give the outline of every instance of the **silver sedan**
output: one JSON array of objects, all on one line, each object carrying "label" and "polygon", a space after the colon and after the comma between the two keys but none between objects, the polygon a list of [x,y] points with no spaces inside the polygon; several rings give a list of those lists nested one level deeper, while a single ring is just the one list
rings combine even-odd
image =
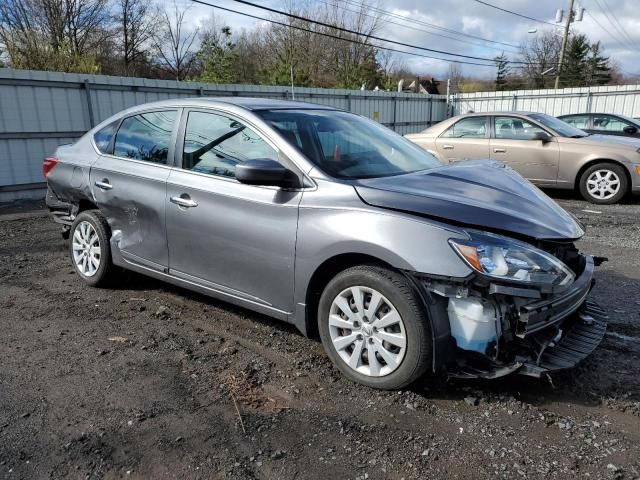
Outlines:
[{"label": "silver sedan", "polygon": [[310,104],[254,99],[180,99],[138,106],[107,119],[74,144],[60,147],[42,165],[48,184],[47,204],[67,239],[71,263],[87,285],[107,287],[122,267],[292,323],[307,336],[319,335],[330,359],[350,379],[375,388],[401,388],[430,371],[456,376],[492,378],[514,372],[535,376],[576,365],[598,345],[604,333],[607,315],[588,298],[597,259],[579,253],[573,244],[585,232],[576,220],[514,171],[497,162],[472,162],[444,167],[435,157],[377,123],[346,112]]}]

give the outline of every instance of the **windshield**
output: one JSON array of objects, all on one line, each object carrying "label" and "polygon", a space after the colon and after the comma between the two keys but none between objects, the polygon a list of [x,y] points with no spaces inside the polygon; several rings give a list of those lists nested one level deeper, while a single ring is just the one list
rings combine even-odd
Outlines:
[{"label": "windshield", "polygon": [[279,132],[324,172],[336,178],[353,179],[393,176],[433,168],[442,165],[436,158],[399,135],[373,121],[346,112],[317,110],[270,110],[255,112]]},{"label": "windshield", "polygon": [[616,115],[619,117],[626,120],[632,124],[636,126],[640,127],[640,121],[638,121],[638,119],[633,118],[626,115]]},{"label": "windshield", "polygon": [[577,138],[589,136],[587,133],[557,118],[544,114],[537,113],[528,115],[531,118],[552,130],[561,137]]}]

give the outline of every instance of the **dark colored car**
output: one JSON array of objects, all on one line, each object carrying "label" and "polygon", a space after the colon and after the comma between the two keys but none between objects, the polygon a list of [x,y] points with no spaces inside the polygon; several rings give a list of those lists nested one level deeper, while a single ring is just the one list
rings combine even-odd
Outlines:
[{"label": "dark colored car", "polygon": [[611,114],[590,113],[588,114],[574,114],[558,116],[558,118],[588,133],[593,134],[614,135],[640,138],[640,121],[623,115]]}]

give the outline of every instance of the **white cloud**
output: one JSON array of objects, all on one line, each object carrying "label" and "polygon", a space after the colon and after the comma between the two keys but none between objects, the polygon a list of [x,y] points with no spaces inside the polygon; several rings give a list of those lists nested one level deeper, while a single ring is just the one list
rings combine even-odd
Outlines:
[{"label": "white cloud", "polygon": [[[536,28],[540,31],[554,27],[532,21],[502,12],[472,0],[445,0],[435,1],[413,0],[382,0],[379,7],[405,17],[500,42],[518,45],[530,38],[529,29]],[[578,2],[588,9],[583,22],[574,22],[573,29],[577,32],[586,33],[592,40],[601,41],[604,51],[627,73],[640,73],[640,50],[635,46],[640,44],[640,11],[637,0],[582,0]],[[474,39],[436,30],[423,25],[412,24],[413,29],[402,27],[391,22],[403,22],[396,18],[384,23],[380,36],[439,50],[486,58],[495,58],[503,49],[508,53],[515,49],[500,45],[482,42]],[[554,21],[556,9],[560,6],[566,9],[565,3],[552,0],[487,0],[495,5],[535,18],[550,22]],[[257,21],[201,5],[194,4],[189,17],[192,26],[202,24],[214,12],[219,20],[237,30],[254,27]],[[422,72],[442,76],[448,71],[449,63],[406,55],[406,63]],[[228,0],[215,0],[214,4],[267,17],[268,13]],[[491,76],[495,73],[490,67],[463,66],[463,71],[467,74]],[[257,3],[264,4],[280,9],[285,9],[290,0],[269,0],[265,2],[253,0]],[[623,35],[617,19],[631,38]],[[609,14],[609,18],[599,9],[600,4]],[[180,4],[188,5],[190,0],[179,0]],[[322,4],[323,0],[311,0]],[[445,38],[436,34],[454,37]]]}]

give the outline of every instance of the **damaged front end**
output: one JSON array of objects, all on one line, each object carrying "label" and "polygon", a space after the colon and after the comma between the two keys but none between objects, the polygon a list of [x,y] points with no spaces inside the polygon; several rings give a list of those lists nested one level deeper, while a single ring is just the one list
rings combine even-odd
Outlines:
[{"label": "damaged front end", "polygon": [[[601,341],[606,330],[607,314],[596,304],[587,298],[594,284],[594,268],[606,259],[581,255],[572,243],[540,242],[534,247],[526,243],[478,232],[470,241],[458,242],[452,246],[475,272],[466,279],[447,279],[419,276],[418,280],[431,301],[440,305],[440,311],[446,313],[434,329],[434,365],[445,369],[450,376],[465,378],[496,378],[515,372],[530,376],[539,377],[550,371],[572,368],[592,353]],[[449,325],[443,326],[445,315]]]}]

